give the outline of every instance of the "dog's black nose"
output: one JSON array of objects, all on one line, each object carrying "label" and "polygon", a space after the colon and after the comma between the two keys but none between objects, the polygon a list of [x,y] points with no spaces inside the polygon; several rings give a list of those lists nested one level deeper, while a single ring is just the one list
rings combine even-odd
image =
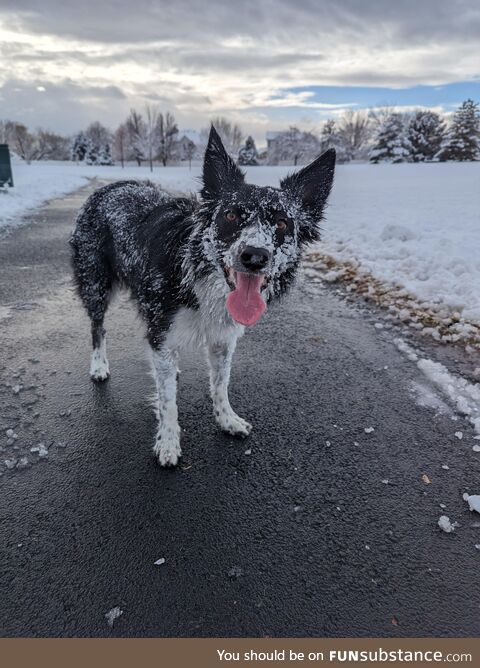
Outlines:
[{"label": "dog's black nose", "polygon": [[241,254],[240,259],[243,265],[246,269],[253,270],[260,270],[264,268],[267,264],[269,260],[269,253],[266,249],[258,248],[250,246],[246,246]]}]

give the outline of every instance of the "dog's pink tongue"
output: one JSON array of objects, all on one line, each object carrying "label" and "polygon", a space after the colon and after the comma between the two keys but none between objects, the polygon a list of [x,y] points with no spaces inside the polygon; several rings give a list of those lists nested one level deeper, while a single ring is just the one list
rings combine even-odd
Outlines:
[{"label": "dog's pink tongue", "polygon": [[227,296],[226,306],[233,319],[240,324],[248,326],[256,323],[262,315],[266,309],[266,305],[260,294],[260,290],[264,279],[263,275],[254,275],[236,272],[236,289]]}]

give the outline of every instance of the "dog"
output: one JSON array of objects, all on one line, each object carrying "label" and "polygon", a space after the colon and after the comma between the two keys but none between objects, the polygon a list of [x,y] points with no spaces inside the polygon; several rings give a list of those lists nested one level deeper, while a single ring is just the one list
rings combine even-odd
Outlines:
[{"label": "dog", "polygon": [[203,185],[199,197],[175,197],[161,190],[151,182],[121,181],[100,188],[91,195],[79,213],[71,240],[73,266],[78,292],[90,318],[93,349],[89,374],[94,381],[104,381],[110,376],[103,322],[113,289],[117,284],[129,289],[145,322],[156,389],[155,403],[158,422],[154,452],[161,466],[176,466],[181,454],[176,397],[179,349],[192,345],[205,346],[210,368],[210,387],[215,418],[221,429],[232,435],[247,436],[253,427],[234,412],[229,402],[228,389],[232,358],[238,338],[260,319],[268,304],[285,293],[293,283],[305,246],[320,237],[320,224],[333,182],[336,152],[331,148],[307,166],[283,179],[279,188],[250,185],[245,182],[245,176],[227,153],[216,130],[212,126],[203,163]]}]

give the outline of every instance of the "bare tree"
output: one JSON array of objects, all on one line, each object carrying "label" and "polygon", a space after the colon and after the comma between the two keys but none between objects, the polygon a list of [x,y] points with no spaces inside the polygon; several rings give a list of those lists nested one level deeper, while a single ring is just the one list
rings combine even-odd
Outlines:
[{"label": "bare tree", "polygon": [[160,140],[158,130],[158,124],[160,115],[156,107],[147,104],[145,108],[146,115],[145,126],[145,131],[143,141],[144,152],[149,163],[150,167],[150,171],[153,171],[153,161],[160,147]]},{"label": "bare tree", "polygon": [[114,147],[115,155],[116,159],[120,160],[122,168],[124,168],[125,157],[127,152],[129,135],[128,127],[126,122],[120,125],[115,132],[114,137]]},{"label": "bare tree", "polygon": [[394,107],[387,105],[379,107],[371,108],[368,113],[373,129],[374,134],[379,131],[386,121],[395,111]]},{"label": "bare tree", "polygon": [[127,132],[128,132],[127,145],[129,152],[133,159],[137,162],[138,166],[141,166],[141,162],[145,159],[144,148],[144,144],[146,132],[145,122],[141,114],[134,109],[131,109],[130,114],[126,122]]},{"label": "bare tree", "polygon": [[99,122],[97,121],[90,124],[86,130],[85,133],[87,137],[94,146],[100,147],[103,145],[110,143],[111,138],[111,134],[109,130]]},{"label": "bare tree", "polygon": [[13,144],[13,138],[15,126],[15,122],[8,120],[2,120],[0,123],[0,143],[7,144]]},{"label": "bare tree", "polygon": [[39,128],[36,133],[37,147],[37,152],[35,159],[40,160],[44,159],[57,160],[68,160],[70,156],[70,141],[68,138],[41,128]]},{"label": "bare tree", "polygon": [[336,149],[336,159],[338,163],[344,163],[351,159],[344,145],[344,139],[340,132],[334,119],[327,119],[324,123],[320,136],[321,151],[323,152],[331,148]]},{"label": "bare tree", "polygon": [[321,147],[320,142],[316,136],[309,132],[302,131],[295,127],[290,127],[288,131],[280,132],[271,142],[268,151],[268,164],[272,165],[276,165],[283,162],[288,162],[294,165],[307,163],[317,157],[321,151]]},{"label": "bare tree", "polygon": [[176,124],[175,119],[172,113],[168,112],[164,116],[163,113],[159,113],[156,120],[156,139],[159,147],[158,152],[158,156],[164,166],[166,166],[168,161],[172,158],[173,155],[176,138],[178,134],[178,128]]},{"label": "bare tree", "polygon": [[38,152],[38,147],[37,138],[29,132],[26,126],[20,123],[14,122],[11,135],[12,139],[13,147],[16,153],[29,164],[33,160],[37,158]]},{"label": "bare tree", "polygon": [[342,115],[338,124],[338,131],[349,160],[360,157],[362,151],[366,146],[372,134],[372,124],[368,114],[364,112],[349,110]]},{"label": "bare tree", "polygon": [[[211,119],[211,123],[215,128],[219,134],[226,149],[229,154],[236,159],[243,140],[243,134],[240,127],[236,124],[231,122],[224,117],[216,117]],[[207,145],[210,128],[203,128],[200,134],[202,140],[202,144]]]}]

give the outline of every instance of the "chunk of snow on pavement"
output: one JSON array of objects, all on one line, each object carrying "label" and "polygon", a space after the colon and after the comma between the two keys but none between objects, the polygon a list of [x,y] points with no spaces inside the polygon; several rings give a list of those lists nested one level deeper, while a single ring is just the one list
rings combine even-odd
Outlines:
[{"label": "chunk of snow on pavement", "polygon": [[166,560],[162,557],[163,558],[160,558],[154,562],[154,565],[158,565],[156,566],[162,565],[164,564]]},{"label": "chunk of snow on pavement", "polygon": [[406,343],[403,339],[399,338],[395,338],[394,343],[400,352],[404,353],[410,361],[418,361],[418,356],[414,349]]},{"label": "chunk of snow on pavement", "polygon": [[464,493],[463,495],[463,499],[468,503],[470,511],[475,511],[480,514],[480,495],[469,495],[468,493]]},{"label": "chunk of snow on pavement", "polygon": [[480,445],[474,445],[472,448],[472,450],[476,452],[480,452]]},{"label": "chunk of snow on pavement", "polygon": [[236,565],[231,568],[230,568],[228,572],[228,576],[232,579],[238,578],[242,576],[243,574],[243,569],[239,566]]},{"label": "chunk of snow on pavement", "polygon": [[44,443],[39,443],[38,445],[34,446],[31,447],[30,450],[32,453],[36,453],[42,458],[48,457],[48,450]]},{"label": "chunk of snow on pavement", "polygon": [[454,433],[455,437],[459,439],[460,440],[464,439],[463,438],[463,432],[459,431],[458,431]]},{"label": "chunk of snow on pavement", "polygon": [[372,426],[365,428],[364,430],[366,434],[370,434],[370,433],[374,432],[374,427],[370,427]]},{"label": "chunk of snow on pavement", "polygon": [[413,382],[411,388],[414,395],[416,404],[422,407],[435,409],[439,414],[449,414],[451,411],[447,404],[438,396],[432,388],[424,384]]},{"label": "chunk of snow on pavement", "polygon": [[116,619],[117,619],[123,614],[123,610],[120,607],[116,606],[108,611],[105,615],[105,617],[110,628],[112,628]]},{"label": "chunk of snow on pavement", "polygon": [[449,533],[454,532],[455,528],[455,524],[452,524],[448,516],[444,515],[443,515],[438,519],[438,524],[439,528],[443,530],[444,532]]}]

